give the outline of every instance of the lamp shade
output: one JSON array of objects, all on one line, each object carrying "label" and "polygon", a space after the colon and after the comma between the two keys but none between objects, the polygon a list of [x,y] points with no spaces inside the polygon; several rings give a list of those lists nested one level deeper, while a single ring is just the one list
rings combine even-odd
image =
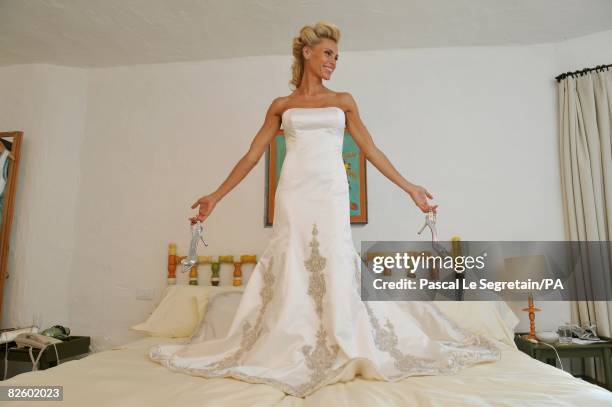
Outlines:
[{"label": "lamp shade", "polygon": [[528,256],[510,257],[504,259],[504,266],[506,278],[509,280],[518,280],[527,282],[529,279],[534,280],[541,280],[546,278],[550,278],[550,275],[545,256],[543,255],[532,255]]}]

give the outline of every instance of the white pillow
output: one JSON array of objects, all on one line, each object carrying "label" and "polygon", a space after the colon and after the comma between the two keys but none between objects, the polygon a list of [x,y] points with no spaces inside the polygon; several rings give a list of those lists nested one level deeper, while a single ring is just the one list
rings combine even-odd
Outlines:
[{"label": "white pillow", "polygon": [[[518,317],[507,303],[503,301],[496,301],[495,303],[500,313],[502,318],[511,332],[514,339],[515,330],[520,321],[519,317]],[[515,344],[513,339],[511,343]]]},{"label": "white pillow", "polygon": [[514,338],[514,329],[519,324],[519,319],[504,301],[433,301],[434,305],[448,318],[458,326],[474,334],[485,336],[492,339],[500,341],[516,349]]},{"label": "white pillow", "polygon": [[160,303],[155,309],[145,322],[132,327],[129,329],[145,332],[152,336],[160,336],[178,338],[191,336],[198,325],[205,311],[209,299],[218,293],[230,291],[242,291],[243,287],[224,286],[226,287],[204,286],[180,285],[173,285],[167,287],[164,297]]},{"label": "white pillow", "polygon": [[152,336],[175,337],[185,337],[190,335],[198,321],[198,290],[193,288],[196,286],[169,286],[166,290],[165,295],[159,304],[145,322],[131,327],[132,330],[142,331],[147,333]]},{"label": "white pillow", "polygon": [[[206,295],[206,301],[200,301],[198,309],[199,322],[204,317],[211,302],[219,295],[227,293],[236,293],[241,295],[237,296],[240,298],[244,290],[245,286],[202,286]],[[232,308],[233,312],[236,312],[235,308]]]},{"label": "white pillow", "polygon": [[215,295],[211,297],[207,305],[200,324],[198,328],[194,333],[192,340],[200,341],[216,339],[225,337],[232,323],[238,307],[242,298],[242,292],[228,292],[226,291]]}]

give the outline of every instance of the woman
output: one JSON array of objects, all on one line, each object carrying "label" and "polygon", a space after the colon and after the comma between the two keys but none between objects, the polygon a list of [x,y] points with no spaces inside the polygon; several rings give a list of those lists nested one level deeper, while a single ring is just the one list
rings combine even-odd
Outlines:
[{"label": "woman", "polygon": [[283,123],[287,149],[275,197],[273,236],[253,271],[227,335],[223,338],[203,341],[197,332],[187,344],[154,346],[149,357],[173,370],[205,377],[231,377],[250,382],[270,384],[291,395],[305,397],[326,384],[349,380],[358,375],[371,379],[394,381],[410,376],[454,373],[460,368],[499,358],[499,351],[485,339],[466,333],[447,320],[430,302],[362,302],[360,295],[360,259],[353,246],[350,226],[348,186],[342,158],[342,145],[345,126],[368,158],[384,175],[408,193],[418,207],[424,212],[437,210],[427,201],[434,198],[425,188],[411,183],[401,176],[377,147],[359,117],[357,105],[349,93],[334,92],[323,86],[322,81],[330,79],[338,59],[339,29],[330,23],[320,22],[313,27],[305,26],[293,43],[294,62],[292,83],[297,89],[289,96],[275,99],[269,108],[264,123],[247,152],[216,191],[199,199],[192,205],[200,211],[190,222],[205,221],[216,205],[256,164]]},{"label": "woman", "polygon": [[254,139],[249,150],[236,165],[228,177],[215,192],[200,198],[192,205],[192,209],[198,207],[199,215],[189,219],[193,222],[206,220],[218,202],[240,182],[258,162],[264,152],[279,130],[283,113],[289,109],[297,107],[312,108],[337,106],[344,111],[346,118],[346,127],[361,150],[369,161],[388,178],[406,192],[423,212],[436,211],[437,206],[430,206],[426,198],[433,199],[432,195],[423,187],[410,183],[394,168],[382,151],[377,148],[361,120],[356,102],[349,92],[335,92],[325,87],[321,81],[330,80],[339,57],[337,44],[340,36],[339,30],[333,25],[320,22],[312,28],[305,26],[294,40],[293,47],[294,62],[292,67],[293,77],[290,83],[297,88],[290,96],[276,98],[269,107],[263,125]]}]

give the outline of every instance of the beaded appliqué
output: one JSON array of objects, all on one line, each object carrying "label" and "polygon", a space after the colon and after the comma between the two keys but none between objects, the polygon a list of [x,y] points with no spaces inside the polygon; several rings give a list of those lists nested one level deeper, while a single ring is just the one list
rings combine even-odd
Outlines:
[{"label": "beaded appliqu\u00e9", "polygon": [[[274,294],[275,275],[272,270],[272,259],[262,271],[263,284],[260,291],[261,306],[253,326],[249,321],[243,324],[240,348],[231,355],[204,368],[194,368],[174,366],[166,360],[159,360],[171,370],[187,372],[193,375],[205,377],[231,377],[252,383],[265,383],[276,387],[293,396],[304,397],[325,385],[341,374],[348,365],[361,358],[352,358],[345,360],[339,367],[331,368],[338,357],[339,348],[337,344],[328,345],[328,334],[323,325],[323,302],[327,291],[323,271],[328,263],[319,251],[318,230],[314,223],[310,245],[311,254],[304,264],[309,273],[308,295],[313,299],[319,322],[315,345],[304,345],[301,350],[305,358],[305,365],[310,371],[310,378],[305,382],[298,385],[292,385],[281,379],[246,374],[240,371],[239,361],[254,345],[265,330],[264,317]],[[463,333],[465,339],[460,343],[442,342],[460,349],[450,352],[446,361],[436,361],[405,354],[398,348],[399,340],[394,326],[388,318],[383,326],[368,302],[363,301],[372,330],[372,338],[376,348],[390,355],[399,373],[379,371],[386,380],[397,381],[409,376],[423,374],[441,374],[453,372],[462,367],[499,358],[499,351],[486,339],[469,333],[456,326],[452,321],[447,320],[451,329]],[[356,300],[361,301],[360,290],[359,265],[357,260],[354,264],[355,279],[354,284]],[[474,345],[482,347],[482,352],[460,348]],[[432,304],[432,311],[439,318],[447,318]],[[161,354],[153,353],[154,359],[161,359]]]},{"label": "beaded appliqu\u00e9", "polygon": [[320,319],[322,318],[323,310],[323,300],[326,290],[325,280],[322,271],[325,267],[326,263],[326,258],[321,255],[319,251],[319,243],[316,237],[319,232],[315,223],[312,230],[312,238],[309,244],[311,251],[310,257],[303,262],[310,274],[309,279],[309,284],[307,293],[312,297],[315,302],[316,312]]},{"label": "beaded appliqu\u00e9", "polygon": [[251,325],[250,321],[245,321],[242,328],[242,335],[240,347],[237,351],[222,360],[206,366],[208,368],[217,369],[221,370],[236,366],[244,354],[250,350],[260,337],[264,329],[264,325],[263,318],[270,302],[273,296],[273,286],[276,278],[272,272],[273,262],[273,257],[271,257],[268,265],[262,273],[263,284],[260,292],[261,302],[261,306],[254,325]]},{"label": "beaded appliqu\u00e9", "polygon": [[321,387],[329,380],[341,373],[351,360],[334,369],[331,368],[339,351],[339,347],[336,343],[328,347],[327,342],[328,335],[323,324],[323,301],[326,291],[325,279],[322,272],[326,264],[326,259],[319,252],[319,243],[316,237],[318,231],[314,223],[312,233],[313,237],[310,243],[311,251],[310,258],[304,261],[304,265],[310,273],[309,280],[308,295],[312,297],[315,303],[315,309],[319,319],[319,326],[316,336],[316,344],[314,348],[310,345],[305,345],[301,348],[305,358],[305,364],[312,372],[309,380],[299,385],[292,385],[277,379],[246,374],[236,370],[238,363],[244,354],[250,350],[263,331],[263,317],[273,296],[274,275],[272,271],[272,257],[268,266],[262,273],[263,279],[263,286],[260,292],[262,303],[257,319],[253,327],[248,321],[243,324],[243,334],[240,348],[231,355],[217,362],[202,368],[191,368],[174,366],[166,360],[162,360],[157,354],[151,355],[172,370],[186,372],[193,375],[210,378],[215,377],[231,377],[252,383],[265,383],[281,389],[286,393],[299,397],[303,397]]},{"label": "beaded appliqu\u00e9", "polygon": [[364,302],[373,330],[374,343],[379,350],[386,352],[393,358],[395,367],[399,370],[403,372],[409,371],[415,374],[428,372],[431,371],[431,366],[435,365],[435,361],[431,359],[423,358],[405,354],[398,348],[398,338],[393,324],[387,319],[385,327],[381,326],[379,321],[374,314],[369,304]]},{"label": "beaded appliqu\u00e9", "polygon": [[[468,333],[446,318],[435,306],[431,304],[431,310],[436,313],[438,318],[445,319],[452,328],[464,335],[466,339],[460,344],[448,343],[459,347],[482,346],[488,351],[488,355],[483,355],[468,349],[451,352],[446,367],[432,359],[423,358],[403,353],[398,346],[398,338],[393,324],[388,318],[383,328],[367,300],[363,302],[372,327],[372,333],[375,345],[378,349],[387,353],[393,358],[395,366],[401,373],[387,377],[393,381],[410,375],[423,374],[442,374],[456,371],[461,367],[469,366],[480,362],[499,358],[499,350],[489,341],[484,338]],[[360,281],[359,274],[360,268],[356,267],[354,271],[356,294],[360,297]]]},{"label": "beaded appliqu\u00e9", "polygon": [[302,385],[306,388],[312,387],[326,378],[326,374],[332,366],[336,358],[339,351],[339,347],[336,343],[328,347],[327,342],[327,332],[324,327],[323,320],[323,301],[326,291],[325,279],[322,272],[326,264],[326,258],[321,255],[319,251],[319,243],[317,239],[318,230],[315,222],[312,231],[312,238],[309,244],[311,251],[310,257],[303,262],[310,274],[309,278],[308,295],[312,297],[315,303],[315,310],[319,319],[319,327],[316,335],[317,339],[314,349],[311,345],[304,345],[302,349],[307,367],[312,371],[310,381]]}]

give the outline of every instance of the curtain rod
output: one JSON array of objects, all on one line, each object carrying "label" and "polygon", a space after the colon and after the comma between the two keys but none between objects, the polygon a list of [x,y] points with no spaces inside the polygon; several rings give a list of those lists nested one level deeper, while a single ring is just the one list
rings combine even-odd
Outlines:
[{"label": "curtain rod", "polygon": [[595,71],[602,70],[600,71],[607,70],[611,67],[612,67],[612,63],[607,65],[600,65],[593,68],[586,68],[584,69],[571,72],[567,72],[559,75],[555,78],[558,82],[562,80],[567,77],[582,76],[590,72]]}]

